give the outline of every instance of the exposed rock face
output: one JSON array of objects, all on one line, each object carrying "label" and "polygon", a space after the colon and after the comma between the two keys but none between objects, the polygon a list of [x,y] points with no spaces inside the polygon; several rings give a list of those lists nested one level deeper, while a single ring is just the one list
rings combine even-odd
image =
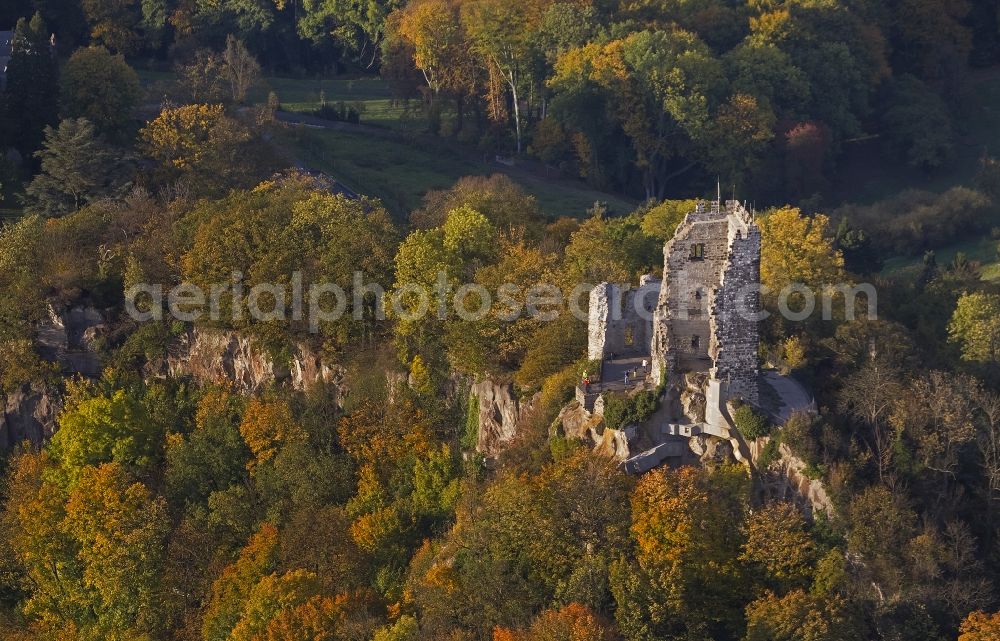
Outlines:
[{"label": "exposed rock face", "polygon": [[595,453],[612,458],[619,461],[623,461],[630,457],[629,436],[626,431],[609,429],[605,426],[602,412],[589,412],[578,401],[573,401],[563,408],[555,421],[554,425],[561,430],[564,436],[591,444]]},{"label": "exposed rock face", "polygon": [[601,439],[600,432],[604,432],[603,418],[600,414],[587,412],[585,408],[577,402],[572,402],[563,408],[557,418],[557,422],[561,427],[563,433],[566,437],[581,440],[588,440],[595,442]]},{"label": "exposed rock face", "polygon": [[62,406],[62,400],[58,393],[44,385],[25,386],[7,395],[0,409],[0,449],[7,450],[26,440],[39,445],[54,433],[56,428],[56,418]]},{"label": "exposed rock face", "polygon": [[[821,511],[832,517],[835,511],[834,505],[821,481],[817,479],[810,479],[804,472],[807,466],[805,462],[798,458],[786,444],[779,444],[780,459],[772,462],[767,470],[760,470],[765,478],[762,489],[766,498],[791,500],[814,514]],[[765,447],[771,438],[765,436],[750,444],[755,467]]]},{"label": "exposed rock face", "polygon": [[107,333],[108,325],[104,314],[93,307],[56,308],[50,305],[48,309],[48,317],[37,326],[37,340],[39,352],[43,358],[58,364],[64,372],[92,377],[99,376],[101,372],[98,339]]},{"label": "exposed rock face", "polygon": [[512,384],[499,384],[487,379],[471,385],[470,396],[478,401],[479,423],[477,451],[486,456],[491,457],[498,455],[516,436],[517,426],[523,411],[530,407],[530,401],[524,404],[515,396]]},{"label": "exposed rock face", "polygon": [[714,436],[702,434],[691,438],[689,442],[689,447],[699,458],[699,462],[704,466],[710,468],[725,464],[735,463],[734,449],[730,441]]},{"label": "exposed rock face", "polygon": [[193,328],[180,338],[164,361],[150,364],[147,372],[153,376],[190,376],[200,383],[228,384],[245,393],[255,393],[274,385],[286,384],[297,390],[307,390],[320,382],[341,386],[344,380],[344,368],[326,364],[307,346],[299,344],[294,348],[289,364],[276,363],[268,353],[254,344],[253,340],[239,333],[197,328]]}]

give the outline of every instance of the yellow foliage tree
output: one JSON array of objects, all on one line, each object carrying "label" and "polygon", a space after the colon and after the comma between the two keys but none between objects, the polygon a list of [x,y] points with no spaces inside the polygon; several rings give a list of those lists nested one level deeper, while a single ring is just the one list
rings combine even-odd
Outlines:
[{"label": "yellow foliage tree", "polygon": [[273,458],[284,445],[295,442],[304,442],[307,438],[306,431],[295,421],[287,402],[278,400],[272,401],[252,399],[248,404],[239,429],[241,435],[254,456],[254,460],[246,465],[252,471],[254,467]]},{"label": "yellow foliage tree", "polygon": [[957,641],[997,641],[1000,637],[1000,612],[989,614],[979,611],[974,611],[968,615],[959,627],[960,635]]},{"label": "yellow foliage tree", "polygon": [[155,158],[181,169],[198,166],[206,157],[211,144],[225,118],[224,107],[220,105],[193,104],[174,108],[165,108],[159,116],[140,132],[149,152]]},{"label": "yellow foliage tree", "polygon": [[840,250],[834,250],[832,242],[827,233],[829,219],[826,215],[804,216],[798,208],[784,207],[768,214],[760,219],[762,236],[761,259],[761,283],[775,295],[790,284],[801,283],[815,291],[826,285],[844,282],[844,262]]}]

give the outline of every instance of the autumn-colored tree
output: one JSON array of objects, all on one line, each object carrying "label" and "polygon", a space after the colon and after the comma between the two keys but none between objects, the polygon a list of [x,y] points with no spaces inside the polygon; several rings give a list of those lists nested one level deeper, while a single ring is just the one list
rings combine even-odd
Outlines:
[{"label": "autumn-colored tree", "polygon": [[44,477],[53,464],[48,453],[25,452],[11,458],[5,480],[5,504],[0,520],[4,550],[17,571],[18,582],[28,596],[20,605],[26,614],[39,620],[44,627],[58,629],[68,623],[87,620],[88,592],[83,586],[84,565],[79,558],[79,545],[63,526],[65,518],[65,494],[57,485],[45,481]]},{"label": "autumn-colored tree", "polygon": [[959,630],[960,634],[957,641],[994,641],[1000,637],[1000,612],[989,614],[979,611],[975,611],[970,613],[962,623]]},{"label": "autumn-colored tree", "polygon": [[709,630],[739,630],[742,626],[741,606],[744,581],[738,559],[743,541],[738,529],[730,524],[742,521],[747,505],[748,480],[742,468],[722,468],[713,473],[690,467],[674,470],[657,470],[643,476],[632,495],[632,534],[636,548],[636,565],[619,564],[614,570],[612,585],[618,607],[616,613],[620,629],[626,637],[638,636],[643,629],[647,634],[667,636],[682,633],[707,634]]},{"label": "autumn-colored tree", "polygon": [[806,528],[805,520],[800,510],[793,504],[775,502],[751,513],[747,523],[747,538],[741,558],[759,567],[768,581],[773,583],[775,588],[806,587],[811,577],[816,557],[815,546]]},{"label": "autumn-colored tree", "polygon": [[915,457],[927,469],[941,475],[942,495],[957,473],[963,450],[972,444],[976,436],[974,417],[975,408],[970,392],[978,387],[978,383],[970,377],[936,371],[932,371],[914,380],[896,399],[891,420],[895,428],[910,437],[916,445]]},{"label": "autumn-colored tree", "polygon": [[229,637],[233,641],[252,641],[262,638],[289,640],[305,638],[332,638],[335,632],[338,615],[336,604],[332,599],[321,598],[319,580],[315,575],[304,570],[296,570],[280,575],[276,573],[265,576],[249,591],[238,619]]},{"label": "autumn-colored tree", "polygon": [[247,49],[244,43],[232,35],[228,35],[226,41],[226,47],[221,57],[225,63],[225,73],[230,85],[231,95],[234,102],[241,103],[245,101],[247,93],[256,81],[260,71],[260,67],[257,61]]},{"label": "autumn-colored tree", "polygon": [[239,621],[248,598],[252,590],[261,579],[273,572],[278,560],[278,532],[274,526],[265,523],[240,552],[238,559],[226,567],[212,585],[211,594],[203,619],[202,634],[204,641],[226,641]]},{"label": "autumn-colored tree", "polygon": [[961,346],[963,360],[984,363],[996,363],[1000,358],[1000,295],[981,292],[964,293],[959,299],[948,327],[949,340]]},{"label": "autumn-colored tree", "polygon": [[226,117],[222,105],[208,105],[200,104],[166,109],[142,131],[143,138],[148,145],[150,154],[155,158],[180,169],[195,167],[201,164],[210,152],[210,146],[216,142],[215,137],[221,134]]},{"label": "autumn-colored tree", "polygon": [[827,229],[829,220],[825,215],[805,216],[797,208],[785,207],[766,214],[760,220],[762,241],[761,254],[761,284],[776,294],[790,284],[801,283],[817,292],[827,285],[841,283],[843,279],[843,258],[840,251],[834,250]]},{"label": "autumn-colored tree", "polygon": [[463,31],[459,11],[461,3],[450,0],[426,0],[419,2],[409,3],[395,15],[398,33],[413,49],[413,63],[421,72],[429,90],[436,96],[442,92],[459,96],[472,92],[475,88],[478,72],[470,50],[470,44]]},{"label": "autumn-colored tree", "polygon": [[848,537],[847,553],[859,555],[866,561],[861,578],[886,598],[895,598],[903,588],[903,579],[907,564],[904,556],[909,542],[913,537],[916,525],[916,516],[907,504],[907,499],[898,493],[894,494],[883,486],[874,486],[868,488],[853,498],[848,511],[850,526]]},{"label": "autumn-colored tree", "polygon": [[91,626],[82,621],[78,625],[91,638],[122,638],[151,633],[162,628],[159,594],[164,546],[169,527],[165,502],[151,493],[145,486],[131,479],[123,467],[116,463],[108,463],[96,468],[84,468],[79,483],[68,495],[64,527],[79,547],[78,558],[83,565],[82,583],[91,595],[88,607],[94,618]]},{"label": "autumn-colored tree", "polygon": [[[535,335],[545,323],[524,312],[529,292],[538,284],[544,282],[553,257],[545,255],[539,250],[530,246],[521,239],[514,241],[502,237],[498,250],[500,257],[496,263],[485,265],[476,271],[474,281],[490,294],[492,304],[483,317],[476,320],[455,319],[448,323],[446,341],[450,360],[454,368],[474,373],[498,373],[518,367],[530,347],[536,346]],[[461,303],[467,310],[475,311],[482,302],[470,294]]]},{"label": "autumn-colored tree", "polygon": [[841,392],[840,399],[840,410],[866,426],[870,429],[870,445],[873,452],[880,480],[886,481],[892,464],[893,449],[896,433],[889,419],[902,389],[899,369],[882,358],[869,358],[862,368],[850,377]]},{"label": "autumn-colored tree", "polygon": [[81,5],[91,27],[91,39],[117,53],[126,54],[136,53],[141,41],[138,29],[141,13],[139,3],[134,0],[82,0]]},{"label": "autumn-colored tree", "polygon": [[140,132],[145,153],[162,164],[161,171],[167,179],[184,178],[204,192],[225,192],[235,186],[248,186],[267,170],[273,159],[269,157],[267,146],[259,141],[251,148],[251,144],[255,139],[255,132],[239,120],[226,115],[222,105],[193,104],[176,107],[167,107]]},{"label": "autumn-colored tree", "polygon": [[859,641],[865,638],[864,629],[856,619],[844,599],[835,595],[816,597],[798,588],[781,598],[770,593],[748,605],[746,610],[747,624],[746,641]]},{"label": "autumn-colored tree", "polygon": [[510,93],[513,112],[517,154],[522,152],[522,119],[521,115],[522,87],[525,75],[529,70],[533,29],[538,23],[547,0],[528,0],[514,4],[503,0],[472,0],[461,4],[461,24],[472,45],[472,50],[482,58],[491,72],[499,76]]},{"label": "autumn-colored tree", "polygon": [[668,181],[693,167],[691,162],[671,166],[686,152],[691,157],[705,140],[710,110],[722,78],[720,65],[706,45],[694,34],[678,29],[667,31],[640,31],[602,45],[594,43],[566,52],[555,65],[555,74],[548,84],[558,91],[589,82],[609,94],[614,116],[630,140],[636,155],[636,166],[642,174],[646,198],[663,198]]},{"label": "autumn-colored tree", "polygon": [[677,228],[684,220],[685,216],[693,211],[697,204],[696,200],[686,199],[688,200],[666,200],[653,207],[643,215],[641,226],[644,233],[648,236],[655,238],[659,241],[664,243],[672,239]]},{"label": "autumn-colored tree", "polygon": [[[585,607],[574,603],[558,609],[549,609],[541,613],[524,633],[514,635],[517,639],[525,641],[611,641],[617,638],[608,625],[599,620],[592,611]],[[494,641],[499,641],[497,633],[494,633]]]},{"label": "autumn-colored tree", "polygon": [[769,105],[748,94],[736,93],[731,96],[726,103],[721,106],[710,127],[709,138],[711,142],[709,153],[714,167],[728,182],[738,188],[745,187],[746,181],[757,168],[773,137],[776,118]]},{"label": "autumn-colored tree", "polygon": [[265,400],[254,398],[248,402],[238,430],[255,458],[246,465],[251,472],[258,466],[270,461],[282,447],[293,443],[305,441],[308,435],[294,418],[287,402],[282,400]]}]

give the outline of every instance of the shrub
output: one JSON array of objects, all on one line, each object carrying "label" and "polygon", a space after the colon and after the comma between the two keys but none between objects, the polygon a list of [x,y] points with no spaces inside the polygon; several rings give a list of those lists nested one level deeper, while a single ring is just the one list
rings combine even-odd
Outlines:
[{"label": "shrub", "polygon": [[479,398],[473,394],[468,397],[468,402],[465,428],[460,443],[463,450],[472,450],[477,446],[479,435]]},{"label": "shrub", "polygon": [[764,447],[758,459],[757,466],[759,470],[765,470],[769,468],[771,464],[780,459],[781,455],[779,449],[779,441],[775,438],[771,438]]},{"label": "shrub", "polygon": [[604,399],[604,417],[605,425],[611,429],[617,429],[634,424],[640,424],[647,420],[657,409],[659,404],[655,393],[648,391],[642,391],[630,397],[619,394],[605,394]]},{"label": "shrub", "polygon": [[746,440],[754,440],[760,437],[767,436],[771,430],[771,425],[767,418],[754,410],[751,406],[744,404],[736,408],[733,413],[733,419],[737,428]]},{"label": "shrub", "polygon": [[354,105],[348,105],[339,101],[336,105],[325,103],[313,112],[315,116],[329,120],[359,124],[361,115],[359,108]]}]

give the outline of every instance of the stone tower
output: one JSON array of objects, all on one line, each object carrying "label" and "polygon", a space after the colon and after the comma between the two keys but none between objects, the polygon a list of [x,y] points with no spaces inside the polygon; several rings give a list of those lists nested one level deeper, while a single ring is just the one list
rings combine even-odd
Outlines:
[{"label": "stone tower", "polygon": [[669,380],[688,372],[703,372],[709,374],[711,391],[718,394],[717,402],[737,397],[754,404],[759,404],[758,380],[760,233],[751,213],[737,201],[702,203],[688,215],[664,248],[664,277],[653,319],[651,349],[652,379],[659,382],[665,374]]}]

